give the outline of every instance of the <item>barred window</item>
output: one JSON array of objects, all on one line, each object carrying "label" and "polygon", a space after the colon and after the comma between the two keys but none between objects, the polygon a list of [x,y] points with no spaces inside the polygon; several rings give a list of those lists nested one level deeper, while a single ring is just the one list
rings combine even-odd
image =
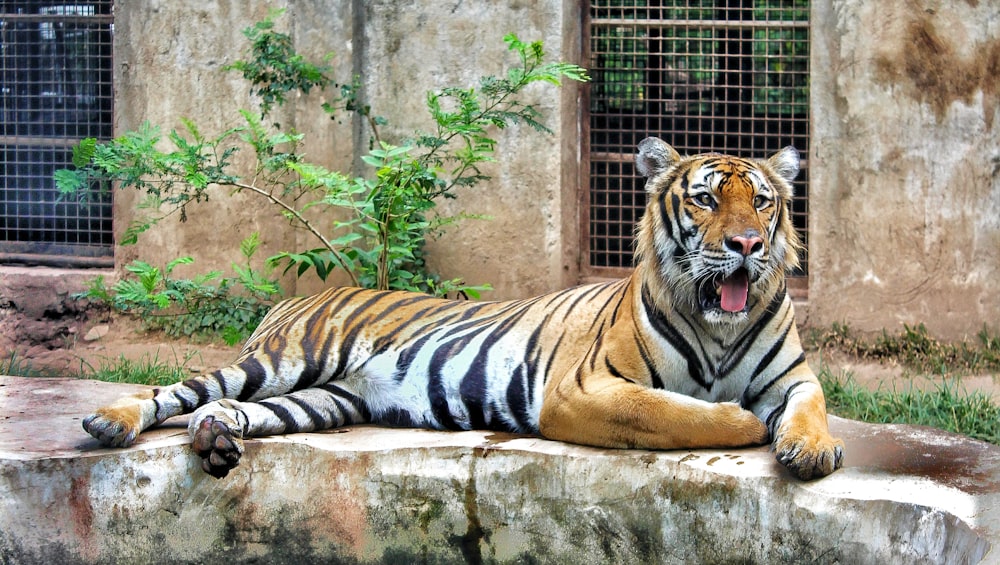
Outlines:
[{"label": "barred window", "polygon": [[644,180],[634,171],[633,160],[638,142],[648,136],[659,136],[683,154],[716,151],[763,158],[787,145],[795,145],[802,157],[803,170],[795,184],[796,197],[793,204],[793,221],[804,239],[807,235],[809,111],[808,96],[809,72],[809,0],[592,0],[585,32],[592,83],[589,88],[589,188],[585,237],[586,276],[618,275],[633,264],[633,229],[645,206]]},{"label": "barred window", "polygon": [[34,1],[4,1],[0,6],[0,88],[3,117],[0,123],[0,151],[3,157],[0,172],[0,261],[11,262],[108,265],[112,254],[111,207],[110,196],[94,195],[87,204],[61,200],[55,186],[52,173],[71,164],[73,146],[83,137],[110,138],[112,131],[112,39],[113,21],[111,0],[80,0],[72,2]]}]

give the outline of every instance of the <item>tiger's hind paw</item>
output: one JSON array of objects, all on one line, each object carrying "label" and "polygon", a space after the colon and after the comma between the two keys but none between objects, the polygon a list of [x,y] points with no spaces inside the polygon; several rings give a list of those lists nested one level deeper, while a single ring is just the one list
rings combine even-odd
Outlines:
[{"label": "tiger's hind paw", "polygon": [[197,454],[202,458],[201,466],[205,472],[216,478],[223,478],[234,468],[238,465],[244,450],[242,438],[243,430],[235,422],[231,422],[225,415],[207,415],[197,423],[197,427],[192,430],[193,441],[192,445]]},{"label": "tiger's hind paw", "polygon": [[842,466],[844,442],[827,434],[801,435],[787,433],[778,437],[774,444],[776,459],[800,479],[805,480],[823,477],[830,474]]}]

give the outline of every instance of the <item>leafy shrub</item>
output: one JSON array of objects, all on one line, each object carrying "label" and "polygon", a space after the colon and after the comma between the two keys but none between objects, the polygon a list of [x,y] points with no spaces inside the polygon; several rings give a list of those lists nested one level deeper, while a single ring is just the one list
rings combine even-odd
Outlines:
[{"label": "leafy shrub", "polygon": [[147,329],[161,330],[173,337],[211,337],[219,335],[230,345],[243,341],[255,329],[281,292],[276,281],[267,278],[251,266],[251,261],[260,244],[258,234],[254,233],[240,244],[245,265],[234,263],[232,267],[238,277],[222,277],[222,272],[214,271],[188,279],[171,277],[173,270],[179,265],[194,263],[191,257],[182,257],[169,262],[161,269],[142,261],[134,261],[125,268],[132,275],[108,287],[101,276],[94,279],[85,291],[75,296],[106,304],[118,312],[137,316]]},{"label": "leafy shrub", "polygon": [[[518,122],[547,133],[536,108],[517,99],[526,86],[539,82],[559,85],[561,79],[586,80],[585,70],[572,64],[544,62],[542,42],[524,43],[513,34],[503,38],[509,50],[517,54],[518,63],[501,76],[485,76],[475,88],[450,87],[426,94],[426,105],[433,124],[432,132],[419,132],[395,145],[382,139],[378,128],[386,121],[374,115],[361,99],[358,79],[338,85],[328,76],[329,68],[304,61],[294,50],[289,37],[274,30],[273,19],[280,11],[244,31],[251,44],[248,59],[227,67],[242,73],[260,99],[259,112],[239,111],[243,123],[214,136],[205,136],[192,120],[182,119],[183,133],[173,129],[164,140],[159,128],[147,124],[105,144],[87,138],[73,150],[74,169],[57,171],[56,185],[64,195],[86,200],[94,184],[102,191],[113,185],[141,190],[146,196],[141,207],[149,213],[130,224],[121,243],[126,244],[167,216],[175,214],[184,220],[188,205],[209,200],[206,191],[211,184],[260,197],[294,226],[305,229],[317,243],[308,249],[281,252],[266,261],[301,275],[311,270],[324,281],[333,270],[343,270],[355,285],[384,289],[416,290],[439,295],[460,291],[475,297],[484,287],[468,287],[460,279],[444,280],[427,269],[423,249],[427,237],[461,218],[442,218],[433,213],[438,201],[489,178],[479,166],[492,160],[497,142],[490,133]],[[373,144],[362,160],[373,169],[370,176],[353,178],[306,161],[298,148],[304,136],[263,122],[273,107],[284,103],[289,93],[337,86],[338,95],[322,105],[327,112],[355,112],[366,118]],[[251,149],[257,159],[251,173],[234,170],[231,160],[238,151]],[[165,152],[157,148],[166,140],[173,147]]]}]

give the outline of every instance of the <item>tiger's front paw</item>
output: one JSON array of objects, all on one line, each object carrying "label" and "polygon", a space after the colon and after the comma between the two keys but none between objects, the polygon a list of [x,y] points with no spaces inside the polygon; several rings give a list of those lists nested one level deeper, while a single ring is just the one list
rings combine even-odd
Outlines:
[{"label": "tiger's front paw", "polygon": [[134,443],[140,433],[155,422],[155,405],[149,400],[153,397],[151,392],[144,392],[134,395],[123,397],[111,404],[99,409],[94,413],[84,418],[82,425],[87,432],[106,446],[113,447],[129,447]]},{"label": "tiger's front paw", "polygon": [[824,432],[802,433],[787,431],[779,434],[774,444],[776,459],[785,466],[800,479],[805,480],[826,476],[842,466],[844,443]]},{"label": "tiger's front paw", "polygon": [[121,410],[101,409],[96,412],[84,418],[82,424],[84,429],[92,436],[100,441],[104,446],[115,447],[129,447],[134,443],[141,430],[137,422],[137,418],[129,417],[129,414],[123,414]]},{"label": "tiger's front paw", "polygon": [[191,428],[192,442],[192,447],[202,460],[201,466],[205,472],[217,478],[225,477],[231,470],[237,466],[244,451],[243,440],[243,429],[235,421],[223,414],[209,414],[200,419],[195,419]]},{"label": "tiger's front paw", "polygon": [[730,402],[717,403],[717,408],[725,412],[725,419],[728,423],[725,427],[728,436],[727,440],[728,446],[737,447],[767,444],[769,437],[768,427],[755,415],[750,411],[743,408],[738,404]]}]

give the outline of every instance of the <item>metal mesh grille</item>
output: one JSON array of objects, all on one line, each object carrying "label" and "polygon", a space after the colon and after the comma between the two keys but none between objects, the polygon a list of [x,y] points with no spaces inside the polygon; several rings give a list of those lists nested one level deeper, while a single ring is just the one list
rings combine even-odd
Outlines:
[{"label": "metal mesh grille", "polygon": [[112,252],[111,205],[110,196],[95,194],[86,205],[60,199],[53,180],[53,172],[71,164],[73,145],[84,137],[110,138],[112,123],[112,1],[66,2],[36,1],[0,3],[0,69],[3,119],[0,123],[0,151],[2,155],[0,188],[0,260],[24,254],[71,255],[86,257],[110,256]]},{"label": "metal mesh grille", "polygon": [[808,83],[808,0],[659,0],[593,0],[590,7],[589,64],[592,77],[589,105],[589,214],[586,245],[591,274],[600,274],[601,269],[631,267],[633,259],[633,229],[645,206],[644,182],[633,169],[633,158],[637,142],[650,135],[662,138],[684,155],[714,150],[749,157],[764,157],[787,145],[794,145],[803,157],[803,170],[795,184],[796,197],[793,203],[793,221],[804,238],[807,232]]}]

